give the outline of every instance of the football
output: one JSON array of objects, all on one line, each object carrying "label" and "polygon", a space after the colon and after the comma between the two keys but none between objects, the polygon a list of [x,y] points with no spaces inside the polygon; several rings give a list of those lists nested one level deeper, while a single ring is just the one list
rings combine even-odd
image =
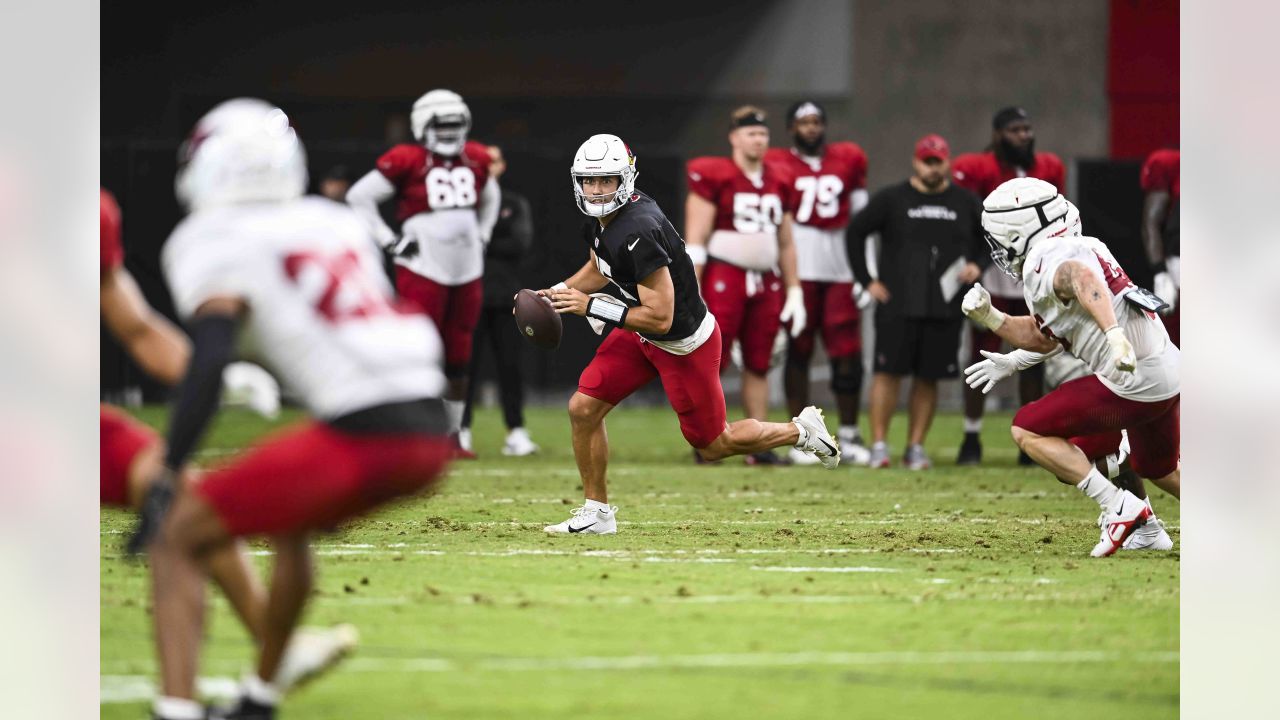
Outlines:
[{"label": "football", "polygon": [[562,338],[563,326],[561,316],[557,314],[548,301],[531,289],[522,289],[516,294],[514,309],[515,322],[521,335],[540,348],[551,350],[558,348]]}]

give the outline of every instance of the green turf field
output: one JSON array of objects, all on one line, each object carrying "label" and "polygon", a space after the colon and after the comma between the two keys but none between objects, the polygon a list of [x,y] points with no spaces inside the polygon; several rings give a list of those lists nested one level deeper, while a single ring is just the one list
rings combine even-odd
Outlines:
[{"label": "green turf field", "polygon": [[[407,502],[316,540],[318,580],[307,624],[354,623],[363,635],[360,649],[344,665],[288,698],[281,717],[293,719],[548,718],[992,718],[1175,717],[1179,699],[1179,553],[1122,553],[1103,561],[1087,557],[1098,536],[1095,504],[1041,471],[1016,467],[1005,416],[989,416],[985,438],[989,463],[979,470],[951,466],[960,435],[958,416],[938,418],[929,449],[938,467],[930,471],[746,467],[738,460],[696,468],[668,409],[626,409],[607,420],[612,444],[611,501],[620,507],[618,536],[546,537],[540,527],[563,519],[582,501],[563,409],[532,409],[528,426],[544,451],[534,458],[508,459],[498,453],[503,434],[497,411],[478,412],[475,428],[480,461],[457,464],[438,496]],[[101,657],[103,718],[144,718],[153,670],[145,567],[120,557],[131,517],[105,510],[101,522]],[[224,602],[216,597],[201,674],[216,691],[247,667],[251,649]],[[215,462],[268,428],[263,420],[226,410],[205,444],[204,461]],[[1178,541],[1179,503],[1152,488],[1157,511]],[[906,418],[898,417],[890,441],[900,456]],[[163,412],[148,409],[141,417],[159,423]]]}]

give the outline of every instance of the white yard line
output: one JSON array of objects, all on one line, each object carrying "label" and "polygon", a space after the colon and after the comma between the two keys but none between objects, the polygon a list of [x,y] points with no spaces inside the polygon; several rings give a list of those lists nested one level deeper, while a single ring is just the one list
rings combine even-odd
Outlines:
[{"label": "white yard line", "polygon": [[[391,658],[355,657],[339,667],[339,672],[370,673],[422,673],[490,671],[499,672],[549,672],[571,670],[658,670],[704,668],[714,669],[788,667],[925,666],[932,665],[977,666],[996,664],[1027,664],[1064,665],[1113,662],[1134,663],[1179,663],[1179,651],[1151,651],[1129,652],[1021,650],[1003,651],[962,651],[744,653],[726,653],[691,655],[648,655],[504,658],[489,658],[466,661],[434,657],[413,657]],[[100,680],[101,704],[147,701],[154,696],[153,678],[140,675],[101,675]],[[200,678],[201,693],[213,697],[228,697],[236,691],[237,681],[228,677]]]}]

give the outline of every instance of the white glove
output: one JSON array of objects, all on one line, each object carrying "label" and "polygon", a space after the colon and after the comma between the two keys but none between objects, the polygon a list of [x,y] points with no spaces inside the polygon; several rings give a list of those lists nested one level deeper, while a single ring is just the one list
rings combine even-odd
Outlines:
[{"label": "white glove", "polygon": [[852,290],[852,297],[860,310],[864,310],[874,302],[874,299],[867,289],[857,282],[854,282]]},{"label": "white glove", "polygon": [[280,388],[276,380],[264,369],[251,363],[237,361],[226,366],[223,373],[223,381],[224,387],[222,400],[224,404],[235,405],[244,405],[270,420],[278,417],[281,405],[280,398]]},{"label": "white glove", "polygon": [[1177,305],[1178,295],[1178,289],[1171,275],[1167,271],[1158,273],[1154,276],[1153,283],[1153,293],[1168,304],[1169,308],[1161,313],[1168,314],[1173,312]]},{"label": "white glove", "polygon": [[1060,353],[1063,349],[1059,346],[1049,353],[1037,353],[1018,349],[1006,355],[983,350],[979,351],[986,359],[965,368],[966,382],[971,388],[977,389],[985,383],[981,390],[987,395],[998,382],[1012,375],[1042,362],[1046,359]]},{"label": "white glove", "polygon": [[1106,331],[1105,335],[1112,352],[1116,369],[1125,372],[1133,372],[1136,366],[1136,354],[1122,327],[1115,325]]},{"label": "white glove", "polygon": [[418,240],[409,236],[404,236],[399,238],[391,245],[389,249],[392,255],[396,257],[402,257],[407,259],[415,257],[419,254],[420,248]]},{"label": "white glove", "polygon": [[997,330],[1005,321],[1005,314],[991,305],[991,297],[988,291],[976,282],[973,287],[966,293],[963,299],[961,308],[964,314],[975,322],[993,331]]},{"label": "white glove", "polygon": [[803,332],[807,319],[802,288],[798,286],[792,286],[787,289],[785,302],[779,317],[784,325],[791,320],[791,327],[790,332],[792,337],[797,337]]}]

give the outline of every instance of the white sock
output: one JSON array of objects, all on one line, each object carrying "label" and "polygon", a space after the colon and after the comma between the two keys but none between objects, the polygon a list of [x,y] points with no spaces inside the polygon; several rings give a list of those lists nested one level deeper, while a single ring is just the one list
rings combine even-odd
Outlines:
[{"label": "white sock", "polygon": [[793,447],[802,448],[809,440],[810,433],[803,425],[797,422],[792,422],[797,428],[799,432],[799,438]]},{"label": "white sock", "polygon": [[458,431],[461,427],[461,423],[465,408],[465,402],[445,399],[443,401],[450,430],[454,432]]},{"label": "white sock", "polygon": [[258,704],[272,706],[278,705],[282,695],[274,685],[263,680],[255,673],[249,673],[242,680],[242,691],[247,698]]},{"label": "white sock", "polygon": [[840,439],[860,439],[860,429],[855,425],[841,425],[839,429],[838,434]]},{"label": "white sock", "polygon": [[153,702],[153,713],[167,720],[203,720],[206,716],[204,707],[197,701],[166,696],[157,696]]},{"label": "white sock", "polygon": [[973,419],[966,417],[963,420],[963,429],[965,433],[978,433],[981,431],[983,422],[982,418]]},{"label": "white sock", "polygon": [[1081,482],[1075,486],[1089,497],[1095,500],[1104,510],[1109,507],[1121,491],[1099,472],[1093,467]]},{"label": "white sock", "polygon": [[585,502],[585,507],[589,510],[594,510],[608,512],[612,509],[608,504],[593,500],[587,499]]}]

